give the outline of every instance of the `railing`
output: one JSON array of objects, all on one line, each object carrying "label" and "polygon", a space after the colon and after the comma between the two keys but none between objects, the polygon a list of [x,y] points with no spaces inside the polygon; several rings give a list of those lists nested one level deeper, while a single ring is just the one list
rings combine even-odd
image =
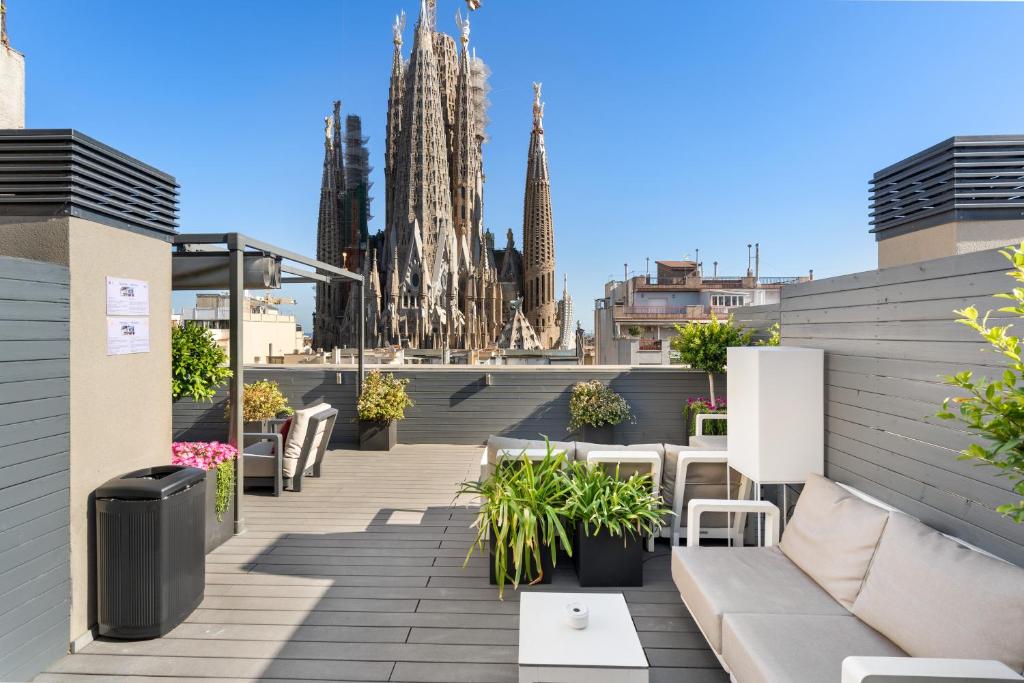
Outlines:
[{"label": "railing", "polygon": [[803,281],[805,279],[800,276],[783,276],[779,277],[762,277],[758,279],[758,284],[763,285],[781,285],[795,283]]},{"label": "railing", "polygon": [[656,339],[649,339],[641,338],[639,342],[639,351],[655,351],[660,352],[662,349],[662,340]]},{"label": "railing", "polygon": [[728,308],[719,306],[712,307],[699,305],[679,307],[635,306],[625,306],[617,307],[616,314],[617,318],[652,320],[672,320],[676,319],[695,320],[709,319],[712,313],[722,318],[728,314]]}]

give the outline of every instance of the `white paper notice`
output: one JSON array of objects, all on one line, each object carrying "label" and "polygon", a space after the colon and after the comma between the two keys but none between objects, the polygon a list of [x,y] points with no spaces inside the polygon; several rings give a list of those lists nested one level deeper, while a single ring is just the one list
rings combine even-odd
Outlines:
[{"label": "white paper notice", "polygon": [[149,300],[148,281],[109,277],[109,275],[106,279],[107,287],[107,315],[116,315],[149,316]]},{"label": "white paper notice", "polygon": [[118,355],[140,353],[150,352],[149,333],[149,318],[107,317],[107,355]]}]

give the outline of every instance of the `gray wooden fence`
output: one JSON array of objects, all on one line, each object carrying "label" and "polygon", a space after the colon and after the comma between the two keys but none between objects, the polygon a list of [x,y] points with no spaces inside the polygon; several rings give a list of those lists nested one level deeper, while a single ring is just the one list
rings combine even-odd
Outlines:
[{"label": "gray wooden fence", "polygon": [[833,479],[848,483],[897,507],[935,527],[1024,566],[1024,527],[995,512],[996,506],[1017,500],[1010,480],[994,476],[998,470],[957,459],[958,452],[976,439],[957,423],[934,418],[943,398],[954,393],[940,378],[967,368],[981,375],[998,376],[1003,372],[1000,356],[982,351],[986,346],[973,331],[954,323],[953,310],[973,304],[982,312],[1003,305],[991,295],[1011,289],[1015,283],[1005,275],[1009,262],[995,251],[988,251],[793,285],[784,287],[781,307],[783,344],[820,348],[826,351],[826,473]]},{"label": "gray wooden fence", "polygon": [[781,322],[780,305],[779,303],[754,306],[745,306],[735,308],[731,311],[734,321],[753,333],[753,339],[757,341],[768,340],[772,326]]},{"label": "gray wooden fence", "polygon": [[0,256],[0,681],[31,680],[38,672],[66,653],[69,639],[70,584],[69,563],[69,282],[67,269],[60,266]]},{"label": "gray wooden fence", "polygon": [[[688,398],[708,395],[706,374],[672,367],[642,367],[617,370],[595,370],[587,368],[529,367],[498,368],[453,366],[446,368],[395,368],[396,375],[411,379],[408,390],[415,404],[399,427],[399,440],[404,443],[441,443],[470,444],[483,443],[490,434],[531,437],[543,434],[554,440],[568,438],[568,405],[571,388],[579,380],[600,379],[625,397],[638,417],[635,424],[618,426],[615,438],[626,443],[663,442],[685,443],[683,411]],[[349,370],[340,372],[322,367],[254,368],[246,370],[245,382],[268,378],[277,381],[293,407],[308,405],[323,400],[340,410],[331,445],[339,447],[357,442],[355,415],[355,373]],[[206,440],[227,438],[224,417],[225,392],[219,393],[213,403],[199,404],[181,400],[174,406],[174,432],[176,440]]]}]

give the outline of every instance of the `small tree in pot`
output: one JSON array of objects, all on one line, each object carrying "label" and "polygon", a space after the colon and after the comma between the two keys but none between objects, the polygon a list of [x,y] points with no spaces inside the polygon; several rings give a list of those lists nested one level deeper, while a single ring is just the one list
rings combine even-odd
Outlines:
[{"label": "small tree in pot", "polygon": [[643,540],[660,528],[666,515],[670,513],[660,496],[654,493],[650,475],[635,473],[627,479],[620,478],[618,468],[613,475],[599,465],[577,461],[572,464],[567,478],[569,491],[565,507],[567,516],[575,522],[576,528],[573,558],[581,586],[641,586],[643,582]]},{"label": "small tree in pot", "polygon": [[677,335],[671,342],[671,346],[679,355],[682,362],[692,368],[706,372],[708,377],[710,399],[712,404],[716,403],[714,376],[726,370],[727,352],[728,347],[747,346],[751,345],[752,333],[735,324],[731,316],[724,322],[720,321],[712,314],[710,322],[692,322],[683,327],[676,325]]},{"label": "small tree in pot", "polygon": [[397,422],[405,418],[404,411],[413,404],[406,391],[409,380],[396,378],[393,373],[384,373],[374,370],[366,376],[357,406],[359,425],[360,446],[361,450],[390,450],[397,444]]},{"label": "small tree in pot", "polygon": [[582,440],[597,443],[614,443],[614,426],[624,422],[634,422],[635,418],[627,401],[620,395],[597,380],[578,382],[572,389],[569,405],[570,420],[569,427],[570,432],[582,432]]},{"label": "small tree in pot", "polygon": [[566,455],[547,443],[547,457],[536,463],[524,455],[521,459],[506,459],[498,463],[493,474],[481,481],[466,481],[460,485],[457,495],[471,495],[480,497],[479,508],[474,525],[477,529],[477,537],[466,556],[466,564],[475,550],[483,551],[484,539],[488,540],[491,582],[499,586],[499,598],[503,599],[504,585],[510,582],[515,589],[524,581],[531,585],[550,582],[559,547],[571,554],[572,550],[565,523],[565,504],[570,484],[564,473]]},{"label": "small tree in pot", "polygon": [[[280,390],[278,383],[271,380],[260,380],[243,386],[243,422],[248,423],[259,423],[261,433],[267,431],[267,421],[285,415],[291,415],[295,412],[288,404],[288,400]],[[230,419],[230,402],[225,405],[225,417]]]}]

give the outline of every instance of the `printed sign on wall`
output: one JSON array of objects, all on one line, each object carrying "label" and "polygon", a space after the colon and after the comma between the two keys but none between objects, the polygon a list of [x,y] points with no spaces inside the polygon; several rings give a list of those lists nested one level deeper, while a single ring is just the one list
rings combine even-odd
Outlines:
[{"label": "printed sign on wall", "polygon": [[149,318],[107,317],[107,355],[118,355],[140,353],[150,352],[149,333]]},{"label": "printed sign on wall", "polygon": [[147,281],[111,277],[107,276],[106,280],[107,288],[107,315],[149,316],[149,287]]}]

